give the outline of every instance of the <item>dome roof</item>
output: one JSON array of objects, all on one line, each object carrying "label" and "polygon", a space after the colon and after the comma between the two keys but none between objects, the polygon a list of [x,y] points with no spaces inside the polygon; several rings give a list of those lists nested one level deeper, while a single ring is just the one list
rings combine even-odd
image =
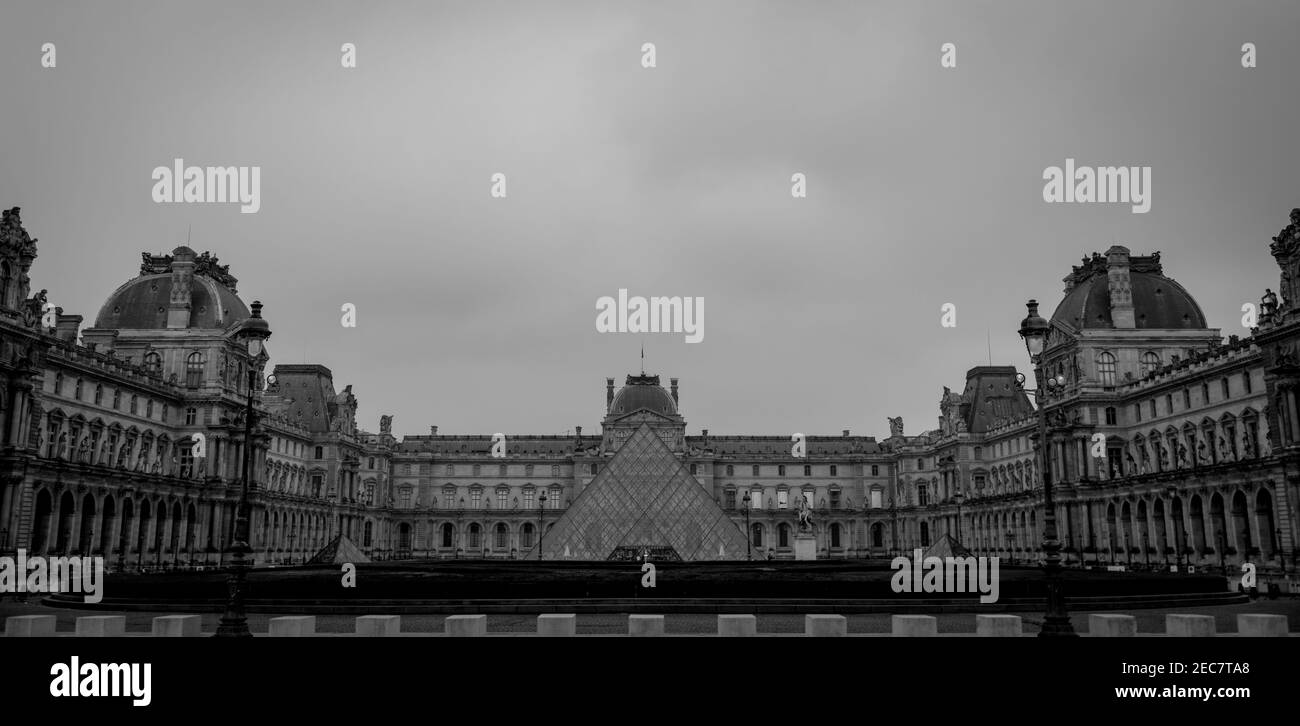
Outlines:
[{"label": "dome roof", "polygon": [[[1158,252],[1149,257],[1131,257],[1131,266],[1126,268],[1130,283],[1135,329],[1204,329],[1208,327],[1205,316],[1196,301],[1179,283],[1163,275]],[[1075,272],[1064,280],[1071,286],[1051,317],[1053,323],[1063,323],[1075,329],[1102,329],[1115,327],[1111,317],[1110,288],[1106,258],[1095,255],[1091,261],[1085,259],[1085,267],[1075,267]]]},{"label": "dome roof", "polygon": [[[146,256],[140,276],[127,282],[112,293],[101,308],[95,322],[95,327],[105,329],[166,329],[174,281],[171,272],[172,256]],[[193,251],[180,246],[174,252],[175,261],[195,260],[190,287],[190,313],[187,327],[193,329],[224,329],[250,317],[249,309],[233,290],[236,280],[226,272],[227,266],[216,267],[216,259],[205,254],[196,260]]]},{"label": "dome roof", "polygon": [[619,415],[628,414],[641,409],[647,409],[653,412],[668,416],[676,415],[677,408],[670,394],[659,385],[659,376],[644,375],[638,376],[628,375],[625,386],[616,393],[610,405],[609,411],[610,415]]}]

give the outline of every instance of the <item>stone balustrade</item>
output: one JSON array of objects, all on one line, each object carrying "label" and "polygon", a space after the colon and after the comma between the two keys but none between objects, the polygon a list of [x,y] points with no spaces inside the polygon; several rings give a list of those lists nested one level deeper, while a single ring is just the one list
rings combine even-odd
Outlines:
[{"label": "stone balustrade", "polygon": [[[1236,632],[1217,632],[1214,616],[1194,614],[1166,614],[1165,632],[1138,633],[1135,615],[1095,613],[1088,615],[1087,629],[1078,634],[1087,637],[1300,637],[1300,633],[1291,634],[1287,617],[1279,614],[1238,614]],[[121,615],[78,616],[74,631],[57,632],[55,615],[24,615],[5,618],[4,637],[202,637],[214,634],[201,632],[202,615],[171,615],[154,617],[150,633],[125,631],[126,617]],[[846,616],[830,614],[806,614],[804,636],[899,637],[1026,637],[1020,616],[1002,614],[974,615],[974,629],[939,634],[937,617],[925,615],[891,615],[889,633],[850,633]],[[358,615],[353,633],[318,633],[315,616],[287,616],[270,618],[268,631],[257,636],[284,637],[328,636],[333,637],[426,636],[468,637],[532,635],[519,632],[489,633],[486,614],[464,614],[445,617],[443,633],[402,631],[400,615]],[[716,636],[731,637],[777,634],[760,632],[754,614],[719,614]],[[576,614],[544,614],[537,616],[536,636],[548,637],[577,636]],[[665,615],[634,614],[627,616],[627,636],[665,636]]]}]

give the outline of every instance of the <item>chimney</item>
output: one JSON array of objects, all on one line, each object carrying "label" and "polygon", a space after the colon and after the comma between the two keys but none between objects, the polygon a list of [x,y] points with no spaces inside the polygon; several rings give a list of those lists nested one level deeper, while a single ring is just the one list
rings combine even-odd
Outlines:
[{"label": "chimney", "polygon": [[182,246],[175,249],[171,266],[172,282],[169,305],[167,313],[167,329],[183,329],[189,327],[192,295],[191,290],[195,265],[195,253],[187,247]]},{"label": "chimney", "polygon": [[55,334],[59,340],[66,342],[75,344],[78,336],[79,327],[83,320],[83,316],[77,315],[66,315],[62,314],[62,308],[56,308],[57,320]]},{"label": "chimney", "polygon": [[848,429],[844,429],[842,433],[844,438],[848,438],[850,435],[850,430]]},{"label": "chimney", "polygon": [[438,434],[438,426],[433,424],[430,428],[430,435],[433,436],[437,436]]},{"label": "chimney", "polygon": [[670,393],[675,405],[677,405],[679,400],[678,391],[678,378],[670,378]]},{"label": "chimney", "polygon": [[610,412],[614,395],[614,378],[607,378],[607,414]]},{"label": "chimney", "polygon": [[1135,314],[1133,305],[1129,250],[1122,246],[1116,245],[1111,247],[1106,254],[1107,271],[1109,284],[1108,288],[1111,317],[1114,329],[1135,329]]}]

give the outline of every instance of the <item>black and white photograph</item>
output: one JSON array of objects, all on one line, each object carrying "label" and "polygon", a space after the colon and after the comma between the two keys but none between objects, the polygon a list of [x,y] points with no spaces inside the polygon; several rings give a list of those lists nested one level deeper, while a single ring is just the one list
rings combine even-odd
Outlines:
[{"label": "black and white photograph", "polygon": [[173,719],[373,716],[388,709],[524,708],[528,718],[596,719],[688,709],[740,719],[780,701],[806,723],[856,701],[905,699],[945,718],[1002,698],[1093,712],[1150,708],[1253,718],[1294,707],[1300,615],[1300,5],[1290,0],[987,0],[421,0],[329,1],[2,0],[0,17],[0,545],[0,690],[17,710]]}]

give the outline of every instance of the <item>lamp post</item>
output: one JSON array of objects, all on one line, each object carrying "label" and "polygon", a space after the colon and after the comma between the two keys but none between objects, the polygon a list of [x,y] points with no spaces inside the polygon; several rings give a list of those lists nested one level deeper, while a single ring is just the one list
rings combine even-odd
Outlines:
[{"label": "lamp post", "polygon": [[263,343],[270,335],[269,326],[261,316],[262,303],[254,301],[251,306],[251,314],[236,335],[246,346],[249,357],[248,378],[248,390],[245,413],[243,471],[240,494],[236,509],[234,540],[231,546],[231,572],[228,576],[228,599],[226,611],[220,621],[215,637],[251,637],[245,613],[246,555],[252,550],[249,543],[250,515],[249,491],[252,468],[252,460],[254,413],[254,396],[257,380],[256,361],[263,352]]},{"label": "lamp post", "polygon": [[961,509],[964,498],[964,494],[959,491],[953,495],[957,508],[957,539],[960,544],[963,538],[962,520]]},{"label": "lamp post", "polygon": [[1050,324],[1038,314],[1036,299],[1027,302],[1028,316],[1022,321],[1019,333],[1024,340],[1035,371],[1035,377],[1038,388],[1036,397],[1039,421],[1040,467],[1044,493],[1044,512],[1043,549],[1045,556],[1044,570],[1047,599],[1047,610],[1039,637],[1065,637],[1078,635],[1073,630],[1066,607],[1060,575],[1061,568],[1052,487],[1052,473],[1049,463],[1049,442],[1047,436],[1047,417],[1044,404],[1044,374],[1042,357]]},{"label": "lamp post", "polygon": [[1227,575],[1225,560],[1226,540],[1226,533],[1224,529],[1220,529],[1217,533],[1220,545],[1219,548],[1219,556],[1222,574]]},{"label": "lamp post", "polygon": [[544,493],[539,495],[538,502],[539,502],[538,543],[539,563],[542,559],[543,551],[544,523],[544,508],[547,498]]},{"label": "lamp post", "polygon": [[747,561],[752,561],[752,542],[750,530],[750,519],[751,497],[747,490],[742,500],[745,520],[745,536],[747,544]]}]

